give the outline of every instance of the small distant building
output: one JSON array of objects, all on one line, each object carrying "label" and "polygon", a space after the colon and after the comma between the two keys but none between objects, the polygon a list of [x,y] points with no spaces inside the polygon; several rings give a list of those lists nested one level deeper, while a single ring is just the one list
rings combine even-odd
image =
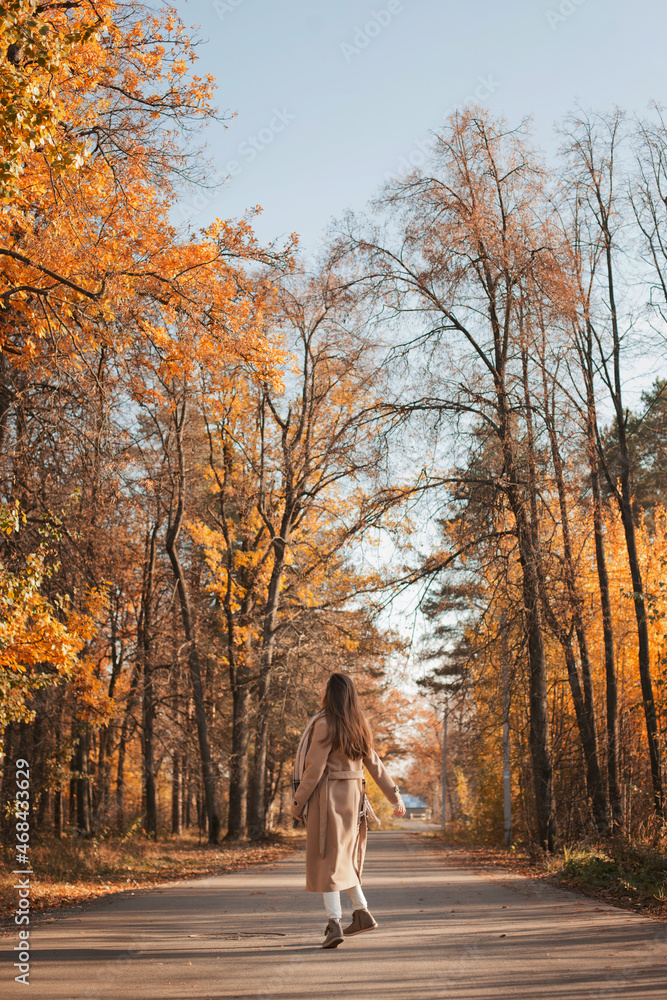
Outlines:
[{"label": "small distant building", "polygon": [[419,797],[408,794],[402,794],[402,798],[406,808],[406,818],[411,819],[429,820],[431,816],[431,811],[427,804]]}]

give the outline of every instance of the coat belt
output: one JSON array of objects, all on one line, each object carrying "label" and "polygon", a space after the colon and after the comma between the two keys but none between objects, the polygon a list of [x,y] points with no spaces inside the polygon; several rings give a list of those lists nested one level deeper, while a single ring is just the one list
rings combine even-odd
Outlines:
[{"label": "coat belt", "polygon": [[321,857],[325,857],[326,853],[326,842],[328,811],[328,794],[329,790],[328,786],[330,780],[348,779],[364,779],[364,774],[363,769],[351,770],[331,771],[326,773],[321,782],[320,789],[320,818],[319,841],[320,853]]}]

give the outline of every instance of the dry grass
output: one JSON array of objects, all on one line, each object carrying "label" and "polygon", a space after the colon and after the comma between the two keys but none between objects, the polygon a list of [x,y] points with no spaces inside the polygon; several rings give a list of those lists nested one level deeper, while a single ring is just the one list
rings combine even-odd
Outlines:
[{"label": "dry grass", "polygon": [[[200,845],[196,835],[168,836],[155,843],[138,834],[128,837],[85,840],[73,837],[32,843],[29,856],[32,869],[30,899],[31,911],[36,912],[80,903],[111,893],[148,887],[163,882],[200,877],[238,870],[254,864],[274,862],[295,850],[303,841],[303,835],[289,831],[263,843],[230,843],[217,846]],[[4,872],[0,876],[0,921],[5,922],[15,913],[17,894],[14,885],[17,877],[9,873],[16,867],[13,850],[3,845],[1,854]]]},{"label": "dry grass", "polygon": [[623,841],[615,841],[598,846],[582,846],[567,849],[546,863],[551,880],[568,887],[573,887],[587,894],[625,908],[646,912],[667,919],[667,854],[651,846],[640,844],[629,844]]},{"label": "dry grass", "polygon": [[667,921],[667,853],[663,844],[647,843],[631,843],[619,839],[595,845],[590,844],[565,847],[551,856],[521,847],[507,849],[499,847],[466,843],[462,837],[451,838],[435,832],[432,836],[434,843],[446,849],[449,863],[461,864],[481,871],[492,868],[509,869],[563,888],[571,889],[600,901]]}]

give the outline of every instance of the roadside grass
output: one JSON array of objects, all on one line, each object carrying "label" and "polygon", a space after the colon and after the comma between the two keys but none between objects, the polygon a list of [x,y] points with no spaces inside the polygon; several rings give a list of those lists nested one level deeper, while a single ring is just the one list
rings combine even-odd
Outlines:
[{"label": "roadside grass", "polygon": [[633,844],[623,841],[616,841],[600,846],[583,846],[564,848],[562,853],[545,860],[546,870],[553,880],[563,885],[579,889],[587,894],[623,907],[667,914],[667,853],[649,845]]},{"label": "roadside grass", "polygon": [[508,868],[532,878],[543,879],[551,884],[576,891],[603,902],[667,921],[667,846],[663,843],[631,842],[619,839],[597,844],[585,843],[562,847],[553,855],[545,855],[527,845],[517,844],[508,849],[471,840],[464,831],[454,830],[443,835],[440,831],[432,834],[433,840],[447,850],[451,862],[456,863],[460,860],[477,869]]},{"label": "roadside grass", "polygon": [[[154,842],[138,832],[128,836],[83,839],[66,835],[61,840],[42,838],[30,844],[29,860],[33,873],[30,877],[30,906],[32,912],[42,912],[53,908],[76,905],[112,893],[146,888],[160,883],[234,871],[259,863],[275,862],[300,846],[304,835],[290,830],[272,836],[268,842],[233,842],[212,846],[200,843],[197,834],[167,835]],[[17,903],[16,876],[11,872],[16,868],[14,850],[3,844],[0,854],[2,869],[0,876],[0,921],[4,923],[14,916]]]}]

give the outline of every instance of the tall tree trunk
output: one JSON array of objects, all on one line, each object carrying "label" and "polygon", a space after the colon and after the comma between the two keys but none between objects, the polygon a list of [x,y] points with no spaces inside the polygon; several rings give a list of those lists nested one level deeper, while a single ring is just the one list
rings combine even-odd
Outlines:
[{"label": "tall tree trunk", "polygon": [[182,831],[181,808],[182,782],[182,773],[181,756],[179,752],[175,751],[172,757],[171,806],[171,828],[172,834],[180,835]]},{"label": "tall tree trunk", "polygon": [[281,535],[273,541],[274,559],[263,620],[262,644],[260,670],[257,691],[257,721],[255,735],[255,750],[252,782],[248,814],[248,832],[251,839],[262,839],[267,835],[266,818],[267,790],[266,769],[268,745],[271,679],[275,644],[277,615],[289,533],[289,516],[286,510],[283,520]]},{"label": "tall tree trunk", "polygon": [[591,729],[591,721],[584,693],[583,694],[572,639],[567,630],[556,625],[557,636],[563,648],[573,705],[584,756],[586,783],[597,831],[602,836],[608,836],[610,831],[609,815],[599,762],[597,742],[595,731]]},{"label": "tall tree trunk", "polygon": [[608,288],[613,344],[613,376],[609,383],[617,421],[620,459],[620,491],[607,472],[607,477],[618,502],[623,526],[633,589],[633,600],[638,634],[638,662],[648,743],[655,813],[664,819],[665,809],[662,780],[661,749],[651,674],[649,633],[643,581],[637,548],[636,532],[632,508],[632,494],[630,481],[631,462],[626,429],[627,414],[624,410],[620,369],[621,361],[621,345],[616,306],[611,233],[607,211],[602,213]]},{"label": "tall tree trunk", "polygon": [[74,783],[76,798],[76,819],[78,835],[84,837],[90,837],[92,830],[90,805],[89,758],[89,736],[88,732],[82,732],[77,740],[74,758],[74,762],[76,774]]},{"label": "tall tree trunk", "polygon": [[609,808],[600,766],[593,690],[592,671],[584,625],[582,599],[577,586],[563,463],[557,434],[554,407],[546,377],[546,368],[543,364],[543,393],[544,417],[550,444],[558,497],[563,547],[563,566],[570,613],[578,643],[581,672],[582,689],[571,639],[570,629],[556,620],[556,615],[551,612],[549,598],[544,587],[544,598],[547,603],[553,630],[563,647],[568,675],[585,762],[587,788],[598,833],[602,836],[608,836],[611,831]]},{"label": "tall tree trunk", "polygon": [[171,674],[171,681],[173,704],[173,715],[176,726],[176,731],[172,753],[171,806],[171,829],[173,834],[180,835],[182,831],[183,767],[183,756],[182,752],[183,744],[181,725],[181,713],[179,665],[177,651],[174,650],[173,662]]},{"label": "tall tree trunk", "polygon": [[73,755],[70,762],[70,771],[71,775],[69,780],[68,799],[68,823],[71,828],[75,828],[76,822],[76,782],[73,773],[75,770],[75,756]]},{"label": "tall tree trunk", "polygon": [[175,545],[181,516],[170,525],[167,534],[167,551],[177,583],[177,589],[181,611],[184,631],[188,648],[188,664],[192,687],[199,742],[206,812],[208,823],[208,839],[210,844],[217,844],[220,836],[220,820],[217,801],[216,778],[211,751],[203,690],[201,679],[201,669],[194,629],[194,620],[185,578]]},{"label": "tall tree trunk", "polygon": [[[194,785],[196,781],[196,774],[193,764],[193,757],[189,752],[185,752],[184,757],[183,791],[182,812],[184,829],[189,829],[193,825],[194,807]],[[191,692],[187,698],[185,716],[186,716],[185,735],[186,746],[189,746],[192,734],[193,709]]]},{"label": "tall tree trunk", "polygon": [[593,380],[592,353],[592,334],[589,326],[586,337],[586,349],[582,353],[582,368],[584,373],[586,389],[586,428],[587,456],[591,487],[596,567],[601,608],[604,652],[606,699],[607,771],[612,824],[614,828],[623,827],[623,807],[620,782],[620,758],[618,688],[616,669],[611,591],[605,550],[597,439],[597,418]]},{"label": "tall tree trunk", "polygon": [[180,414],[177,407],[174,413],[174,437],[177,451],[176,498],[176,509],[170,513],[170,521],[166,535],[166,548],[176,583],[181,615],[188,651],[188,663],[195,709],[199,742],[205,803],[208,825],[208,841],[212,844],[218,844],[220,833],[220,819],[217,800],[216,777],[211,751],[201,673],[201,667],[196,638],[194,620],[187,584],[178,553],[177,544],[183,517],[185,481],[183,447],[183,431],[186,414],[186,399],[182,400]]},{"label": "tall tree trunk", "polygon": [[107,724],[100,730],[99,737],[98,762],[98,776],[93,789],[93,820],[96,828],[103,824],[108,805],[110,776],[108,750],[111,737],[111,724]]},{"label": "tall tree trunk", "polygon": [[[539,842],[544,850],[553,851],[557,827],[554,795],[546,664],[541,606],[541,589],[539,575],[539,562],[535,534],[538,525],[530,523],[527,512],[530,508],[531,497],[526,495],[525,485],[517,467],[511,424],[511,411],[504,383],[504,363],[496,364],[496,382],[498,433],[502,451],[508,501],[514,518],[522,576],[524,627],[528,649],[529,673],[529,742],[531,755]],[[496,329],[496,342],[501,339]]]},{"label": "tall tree trunk", "polygon": [[628,473],[621,473],[621,492],[619,501],[633,588],[633,601],[637,625],[639,670],[648,742],[650,767],[653,789],[654,808],[657,815],[664,818],[665,805],[663,793],[660,734],[658,729],[657,718],[650,667],[650,649],[646,606],[643,587],[643,581],[637,548],[635,527],[633,516]]},{"label": "tall tree trunk", "polygon": [[248,773],[249,717],[250,693],[248,683],[236,680],[232,688],[232,740],[231,755],[229,764],[230,768],[229,799],[227,839],[233,840],[243,838],[247,832]]},{"label": "tall tree trunk", "polygon": [[618,216],[614,192],[617,122],[611,129],[609,150],[604,156],[599,153],[593,130],[589,127],[578,140],[576,151],[588,173],[586,199],[593,203],[595,223],[599,232],[599,248],[602,253],[601,265],[605,270],[607,308],[611,331],[611,353],[595,331],[589,312],[590,301],[585,301],[588,338],[593,337],[597,345],[598,365],[613,404],[618,434],[620,465],[620,488],[607,466],[602,442],[597,435],[598,457],[612,493],[618,504],[623,526],[633,591],[633,599],[637,629],[638,661],[648,745],[654,808],[657,815],[664,819],[665,807],[662,779],[661,748],[651,674],[650,649],[645,594],[637,547],[636,532],[632,508],[631,461],[627,437],[627,414],[624,407],[621,371],[621,338],[616,300],[614,251],[616,246],[615,220]]},{"label": "tall tree trunk", "polygon": [[267,824],[270,830],[275,826],[273,815],[273,806],[279,790],[284,764],[282,760],[276,765],[272,760],[267,767],[268,775],[267,804]]},{"label": "tall tree trunk", "polygon": [[119,830],[123,829],[125,821],[125,764],[128,744],[133,728],[133,712],[137,697],[140,675],[139,663],[135,661],[130,682],[127,703],[119,740],[116,779],[116,790],[115,794],[116,808],[116,825]]},{"label": "tall tree trunk", "polygon": [[61,839],[63,830],[62,801],[62,790],[60,786],[55,789],[53,800],[53,813],[52,826],[54,837],[57,839]]},{"label": "tall tree trunk", "polygon": [[143,796],[145,813],[144,820],[144,828],[147,835],[153,839],[157,838],[157,812],[154,746],[154,729],[156,714],[154,687],[152,637],[152,612],[156,550],[156,537],[160,524],[156,523],[147,535],[141,610],[138,631],[138,643],[141,659],[143,678],[142,724]]},{"label": "tall tree trunk", "polygon": [[185,829],[189,829],[192,825],[193,803],[193,774],[188,758],[185,759],[184,782],[182,809],[183,825]]},{"label": "tall tree trunk", "polygon": [[37,793],[38,804],[35,817],[36,831],[43,831],[47,825],[47,816],[51,811],[51,780],[49,775],[48,762],[52,756],[52,745],[50,740],[44,732],[44,725],[42,720],[39,724],[39,730],[37,730],[38,717],[42,716],[42,710],[35,719],[36,732],[33,744],[33,759],[39,761],[40,766],[37,775],[31,777],[31,782]]},{"label": "tall tree trunk", "polygon": [[42,830],[44,826],[45,798],[48,792],[48,780],[46,771],[47,749],[47,741],[44,729],[44,716],[45,706],[42,692],[37,692],[33,697],[32,702],[35,713],[35,717],[29,727],[31,749],[28,758],[31,763],[31,789],[30,802],[34,815],[35,830]]},{"label": "tall tree trunk", "polygon": [[[63,827],[63,806],[62,779],[59,767],[58,770],[58,775],[53,798],[52,826],[54,837],[58,839],[62,839]],[[57,709],[54,720],[54,744],[56,748],[57,760],[58,758],[61,745],[61,738],[64,707],[61,701]]]},{"label": "tall tree trunk", "polygon": [[[247,833],[249,720],[250,697],[250,681],[248,665],[252,657],[251,633],[249,629],[252,607],[252,588],[246,588],[246,594],[237,610],[234,583],[236,572],[234,555],[235,549],[229,530],[227,506],[228,498],[228,485],[233,476],[233,454],[228,434],[223,434],[223,475],[219,474],[216,466],[212,435],[209,429],[210,463],[215,472],[219,488],[220,522],[225,540],[227,576],[225,591],[221,600],[226,626],[226,643],[230,685],[232,697],[232,744],[229,764],[230,772],[229,780],[228,817],[226,839],[233,840],[244,838]],[[239,626],[247,626],[245,648],[241,654],[237,648],[237,621]]]},{"label": "tall tree trunk", "polygon": [[525,538],[525,529],[522,525],[522,512],[515,509],[519,540],[519,555],[522,572],[522,589],[524,606],[525,628],[528,644],[529,676],[529,712],[530,718],[529,741],[532,764],[539,840],[543,849],[553,852],[556,833],[556,823],[553,781],[553,767],[550,740],[550,729],[543,630],[540,609],[540,590],[532,548]]},{"label": "tall tree trunk", "polygon": [[[93,802],[94,819],[96,827],[107,818],[110,794],[111,774],[111,763],[112,723],[102,726],[99,732],[98,777],[95,787]],[[119,651],[117,614],[120,606],[120,595],[116,594],[116,608],[112,608],[110,620],[111,632],[110,642],[111,662],[111,675],[109,680],[108,695],[109,699],[113,699],[122,668],[123,656]]]}]

